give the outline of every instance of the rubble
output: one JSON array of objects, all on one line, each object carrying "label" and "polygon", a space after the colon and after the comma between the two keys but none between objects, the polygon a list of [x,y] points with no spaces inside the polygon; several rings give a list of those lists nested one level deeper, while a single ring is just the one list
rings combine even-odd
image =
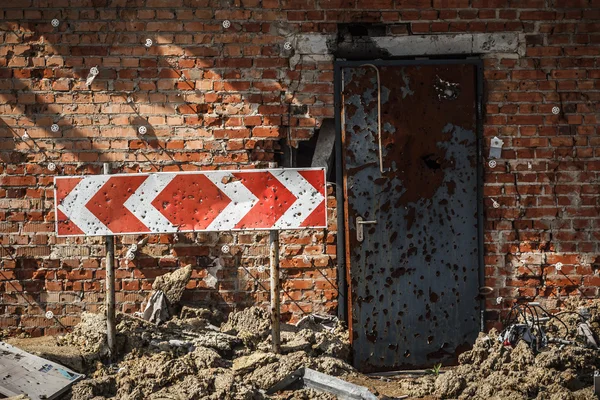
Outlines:
[{"label": "rubble", "polygon": [[[409,395],[413,398],[473,400],[493,399],[580,400],[593,398],[593,372],[600,367],[599,351],[577,343],[576,326],[581,318],[571,311],[582,310],[583,303],[571,301],[564,315],[565,327],[551,319],[552,333],[563,335],[577,345],[549,344],[539,351],[524,340],[511,347],[498,340],[499,332],[492,330],[487,334],[480,334],[472,349],[459,356],[459,366],[446,368],[442,373],[408,378],[371,378],[356,372],[348,362],[351,352],[347,330],[338,320],[330,321],[321,316],[305,318],[295,325],[281,324],[281,354],[272,354],[270,317],[267,311],[254,307],[230,314],[226,320],[220,312],[208,309],[183,306],[179,315],[159,326],[137,317],[119,313],[117,317],[117,341],[119,358],[114,365],[107,364],[106,321],[102,314],[83,313],[81,321],[70,333],[53,341],[82,359],[83,371],[89,378],[77,383],[72,390],[72,400],[136,399],[300,399],[333,399],[332,395],[305,389],[266,395],[267,390],[290,374],[302,368],[309,368],[365,387],[382,398]],[[600,301],[584,304],[588,324],[597,340],[600,331]],[[60,350],[53,349],[43,354],[59,354]],[[40,344],[31,343],[32,349]]]},{"label": "rubble", "polygon": [[156,291],[161,291],[166,295],[167,299],[171,305],[175,305],[180,301],[186,286],[190,279],[192,271],[192,265],[188,265],[185,267],[177,270],[173,272],[162,275],[156,278],[151,288]]},{"label": "rubble", "polygon": [[255,343],[264,339],[270,334],[271,329],[270,316],[267,311],[257,307],[251,307],[239,312],[230,314],[227,321],[222,325],[221,330],[222,332],[236,335],[249,343]]},{"label": "rubble", "polygon": [[147,301],[142,315],[145,320],[158,324],[164,323],[169,320],[170,316],[176,314],[176,309],[183,294],[183,292],[190,279],[192,271],[191,264],[185,267],[158,277],[152,285],[153,291]]},{"label": "rubble", "polygon": [[[270,353],[270,319],[268,313],[260,308],[254,307],[230,314],[226,322],[218,328],[211,323],[219,320],[219,314],[205,309],[195,309],[186,305],[177,317],[160,326],[127,314],[117,313],[117,337],[119,360],[113,365],[106,365],[106,323],[103,316],[85,313],[80,324],[58,342],[64,345],[78,346],[85,359],[89,378],[74,386],[71,400],[124,399],[128,400],[157,399],[252,399],[271,398],[263,392],[292,372],[302,367],[311,368],[330,375],[339,376],[354,372],[354,368],[338,356],[349,356],[350,350],[347,333],[340,325],[337,330],[319,329],[301,329],[292,325],[283,324],[282,347],[285,351],[280,354]],[[279,398],[302,399],[306,398],[327,400],[331,398],[320,393],[304,390],[297,393],[282,394]]]},{"label": "rubble", "polygon": [[[412,396],[419,397],[429,395],[442,399],[475,400],[491,399],[496,400],[506,399],[517,400],[525,399],[548,400],[585,400],[595,398],[593,386],[593,374],[600,366],[600,352],[592,348],[587,348],[582,344],[549,344],[536,354],[530,345],[521,340],[512,348],[498,341],[499,332],[492,330],[487,334],[481,333],[472,350],[459,355],[459,365],[438,376],[427,376],[411,381],[398,382]],[[582,306],[582,302],[569,301],[567,305],[567,311],[562,313],[570,317],[564,320],[568,329],[556,330],[558,334],[565,335],[574,341],[579,316],[571,313]],[[598,326],[600,319],[600,301],[585,304],[590,316],[588,320],[596,339],[600,333]]]}]

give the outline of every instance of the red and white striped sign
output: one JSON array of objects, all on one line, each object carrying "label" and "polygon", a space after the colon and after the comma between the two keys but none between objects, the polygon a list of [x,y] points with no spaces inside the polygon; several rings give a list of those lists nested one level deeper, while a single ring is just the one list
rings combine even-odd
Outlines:
[{"label": "red and white striped sign", "polygon": [[321,168],[283,169],[131,174],[99,175],[80,177],[55,177],[55,197],[56,229],[58,236],[91,236],[102,235],[212,231],[326,228],[325,170]]}]

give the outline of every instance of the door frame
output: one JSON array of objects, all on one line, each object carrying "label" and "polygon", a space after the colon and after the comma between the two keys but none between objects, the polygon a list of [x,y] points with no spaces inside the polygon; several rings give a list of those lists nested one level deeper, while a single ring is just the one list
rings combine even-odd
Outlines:
[{"label": "door frame", "polygon": [[[453,59],[422,59],[400,60],[386,60],[334,61],[334,95],[335,139],[336,196],[337,212],[337,241],[336,245],[338,286],[338,316],[347,323],[351,344],[353,339],[351,290],[352,290],[349,277],[350,271],[350,259],[347,254],[346,233],[348,229],[345,205],[343,159],[342,139],[341,135],[342,127],[342,69],[349,67],[358,67],[367,63],[378,66],[454,65],[459,64],[474,65],[476,69],[476,113],[477,183],[478,265],[478,272],[479,288],[485,286],[484,250],[483,183],[483,89],[483,60],[479,58],[469,58],[461,59],[455,58]],[[480,297],[480,331],[485,331],[485,299]]]}]

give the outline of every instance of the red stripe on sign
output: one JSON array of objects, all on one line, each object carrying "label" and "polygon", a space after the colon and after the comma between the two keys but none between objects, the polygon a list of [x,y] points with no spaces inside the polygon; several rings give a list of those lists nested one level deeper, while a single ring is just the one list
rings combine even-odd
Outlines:
[{"label": "red stripe on sign", "polygon": [[[84,178],[80,177],[74,178],[64,178],[56,179],[56,198],[55,200],[57,205],[61,205],[64,199],[79,183]],[[80,235],[84,234],[79,227],[72,222],[63,212],[58,209],[55,217],[57,221],[57,233],[60,235]]]},{"label": "red stripe on sign", "polygon": [[57,209],[57,216],[56,214],[57,222],[57,233],[60,235],[82,235],[85,233],[76,225],[61,211]]},{"label": "red stripe on sign", "polygon": [[297,199],[284,185],[269,172],[257,173],[242,173],[233,174],[257,197],[258,200],[252,209],[241,219],[235,227],[237,229],[252,229],[271,228],[276,221],[290,208]]},{"label": "red stripe on sign", "polygon": [[137,232],[146,232],[150,230],[123,205],[128,199],[147,178],[147,176],[134,176],[119,176],[111,177],[87,203],[86,208],[90,211],[105,225],[112,231],[120,233]]},{"label": "red stripe on sign", "polygon": [[176,176],[152,202],[151,204],[173,224],[179,226],[181,230],[204,230],[223,210],[232,200],[226,195],[204,175],[196,174],[186,174]]},{"label": "red stripe on sign", "polygon": [[75,178],[64,178],[56,179],[56,202],[60,205],[64,199],[77,185],[83,178],[81,177],[77,177]]},{"label": "red stripe on sign", "polygon": [[302,176],[317,190],[325,197],[325,175],[324,170],[306,170],[297,172]]},{"label": "red stripe on sign", "polygon": [[324,170],[309,170],[305,171],[299,171],[299,174],[303,176],[312,186],[322,194],[325,198],[309,216],[299,225],[303,227],[312,226],[324,226],[326,221],[326,204],[325,181],[325,174]]}]

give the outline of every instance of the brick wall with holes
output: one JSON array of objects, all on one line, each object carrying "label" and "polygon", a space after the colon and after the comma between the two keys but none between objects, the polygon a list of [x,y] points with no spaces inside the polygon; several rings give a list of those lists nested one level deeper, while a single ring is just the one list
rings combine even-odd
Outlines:
[{"label": "brick wall with holes", "polygon": [[[599,204],[600,139],[597,122],[600,102],[600,0],[51,0],[3,0],[0,9],[0,180],[1,305],[0,328],[16,333],[24,331],[34,335],[57,332],[76,323],[82,310],[96,311],[104,299],[103,239],[99,238],[57,238],[54,234],[53,175],[101,174],[103,161],[112,163],[114,173],[267,167],[269,161],[281,161],[285,148],[310,138],[325,118],[333,118],[333,54],[298,55],[284,43],[305,32],[336,35],[341,23],[382,23],[390,36],[493,32],[523,33],[524,54],[485,55],[484,155],[494,135],[505,141],[502,156],[494,169],[485,164],[485,261],[488,319],[493,324],[502,310],[518,299],[544,299],[554,308],[569,295],[596,297],[600,281]],[[149,236],[133,261],[124,258],[129,246],[145,236],[117,237],[117,299],[120,311],[138,311],[156,276],[191,263],[195,268],[184,300],[233,308],[268,302],[268,232],[232,234],[207,233]],[[283,312],[286,320],[310,312],[334,312],[337,305],[335,196],[329,186],[329,230],[288,232],[282,235]],[[100,72],[89,86],[85,82],[92,66]],[[149,130],[142,138],[137,131],[142,124]],[[44,312],[52,311],[57,319],[45,319]],[[221,253],[222,244],[230,245],[230,253]]]}]

